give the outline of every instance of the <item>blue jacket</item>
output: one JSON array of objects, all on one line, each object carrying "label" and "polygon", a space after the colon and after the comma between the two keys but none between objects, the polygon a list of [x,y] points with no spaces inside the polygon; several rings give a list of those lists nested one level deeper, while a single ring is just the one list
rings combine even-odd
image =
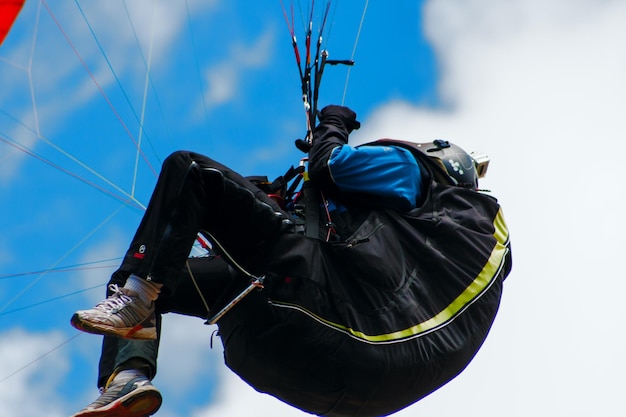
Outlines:
[{"label": "blue jacket", "polygon": [[312,182],[321,189],[327,192],[330,198],[341,201],[354,196],[362,200],[366,197],[372,205],[402,210],[409,210],[416,207],[422,196],[422,176],[420,168],[412,153],[406,149],[394,146],[364,146],[354,147],[347,145],[350,130],[341,117],[331,116],[324,117],[315,130],[313,144],[310,152],[309,175]]},{"label": "blue jacket", "polygon": [[411,152],[406,149],[393,146],[371,146],[353,147],[346,144],[333,149],[327,164],[332,181],[341,193],[356,193],[369,195],[377,199],[381,206],[402,210],[410,210],[416,207],[417,202],[421,197],[421,188],[422,178],[420,169]]}]

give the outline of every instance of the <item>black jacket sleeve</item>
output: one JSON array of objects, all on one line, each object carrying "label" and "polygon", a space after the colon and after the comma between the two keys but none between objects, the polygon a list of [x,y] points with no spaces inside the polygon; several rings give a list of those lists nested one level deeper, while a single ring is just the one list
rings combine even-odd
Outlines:
[{"label": "black jacket sleeve", "polygon": [[333,182],[328,164],[332,152],[335,148],[340,147],[348,143],[349,134],[355,129],[360,128],[360,124],[356,119],[356,114],[351,110],[346,107],[332,105],[325,107],[321,112],[319,125],[314,129],[312,146],[309,155],[309,177],[312,183],[323,190],[334,192],[336,191],[336,187]]}]

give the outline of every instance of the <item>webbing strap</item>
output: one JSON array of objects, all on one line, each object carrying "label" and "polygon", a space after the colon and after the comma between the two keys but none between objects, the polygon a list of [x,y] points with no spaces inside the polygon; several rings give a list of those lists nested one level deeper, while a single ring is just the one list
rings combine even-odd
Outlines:
[{"label": "webbing strap", "polygon": [[303,190],[305,206],[306,230],[305,235],[310,238],[319,239],[319,206],[320,208],[319,192],[315,187],[310,184],[310,181],[306,181],[303,186]]}]

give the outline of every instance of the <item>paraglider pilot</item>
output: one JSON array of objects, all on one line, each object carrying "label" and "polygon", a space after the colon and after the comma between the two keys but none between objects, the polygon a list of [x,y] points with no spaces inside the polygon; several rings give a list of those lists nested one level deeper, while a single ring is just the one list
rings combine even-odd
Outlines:
[{"label": "paraglider pilot", "polygon": [[[254,277],[263,277],[263,290],[251,292],[217,321],[227,366],[258,391],[267,393],[306,412],[327,416],[378,416],[391,414],[415,402],[447,383],[467,366],[485,340],[498,309],[504,279],[512,269],[508,231],[497,200],[478,189],[478,173],[485,166],[454,144],[441,140],[420,144],[394,140],[381,140],[356,147],[348,145],[348,135],[360,126],[352,109],[330,105],[322,110],[313,135],[304,187],[288,205],[279,202],[260,186],[208,157],[182,150],[167,157],[146,211],[119,269],[113,274],[108,287],[108,298],[91,309],[76,312],[70,322],[81,331],[105,335],[98,376],[101,397],[73,416],[151,416],[161,406],[161,394],[150,382],[156,372],[161,313],[171,312],[205,318],[228,303]],[[217,256],[188,258],[199,232],[211,237]]]}]

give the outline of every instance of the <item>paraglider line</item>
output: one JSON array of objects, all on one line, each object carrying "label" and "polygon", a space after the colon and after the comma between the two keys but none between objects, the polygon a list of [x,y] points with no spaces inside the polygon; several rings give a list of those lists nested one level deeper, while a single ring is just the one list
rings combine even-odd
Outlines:
[{"label": "paraglider line", "polygon": [[210,313],[210,309],[206,300],[199,286],[191,269],[189,262],[187,261],[185,264],[190,277],[193,284],[203,303],[208,314]]},{"label": "paraglider line", "polygon": [[34,364],[48,355],[54,352],[70,342],[83,334],[84,333],[78,333],[71,337],[60,344],[51,350],[41,355],[35,359],[4,377],[0,379],[0,383],[4,382],[13,376],[19,373]]},{"label": "paraglider line", "polygon": [[[77,0],[75,0],[75,3],[92,36],[92,37],[105,61],[111,73],[115,79],[126,102],[129,106],[129,108],[138,124],[143,128],[143,124],[134,107],[117,73],[113,67],[102,45],[94,31],[92,26],[82,8]],[[157,159],[161,162],[148,135],[144,133]],[[142,52],[141,48],[138,48],[144,63],[146,67],[146,62]],[[131,22],[131,27],[136,41],[138,44],[137,37]],[[154,85],[151,90],[155,91]],[[128,11],[126,8],[126,13],[128,17]]]},{"label": "paraglider line", "polygon": [[134,197],[136,185],[139,162],[139,158],[142,151],[141,145],[143,136],[146,106],[148,93],[148,89],[150,78],[154,40],[155,27],[154,29],[155,14],[156,7],[153,6],[152,22],[151,33],[150,46],[146,71],[142,104],[137,145],[134,170],[131,191],[131,196]]},{"label": "paraglider line", "polygon": [[[124,0],[123,2],[125,13],[134,37],[138,52],[144,64],[144,68],[148,71],[148,65],[139,40],[135,26],[129,12],[126,2]],[[151,76],[149,80],[152,92],[161,118],[164,122],[164,125],[167,132],[167,137],[172,137],[168,124],[165,121],[164,111],[155,86]],[[144,130],[144,133],[152,150],[154,155],[160,164],[162,161],[154,147],[154,146],[148,135],[146,135]],[[133,112],[138,123],[140,122],[139,118],[133,109]],[[132,107],[129,100],[128,104]],[[120,87],[123,91],[123,88],[120,84]],[[145,128],[142,123],[143,128]]]},{"label": "paraglider line", "polygon": [[134,144],[141,153],[144,160],[156,178],[158,176],[157,172],[149,161],[145,154],[140,149],[139,145],[120,115],[100,84],[96,79],[94,74],[89,68],[85,61],[79,53],[75,46],[71,41],[58,20],[48,5],[46,0],[42,0],[42,3],[46,9],[75,54],[89,75],[96,87],[99,91],[120,123],[123,129]]},{"label": "paraglider line", "polygon": [[[201,75],[200,63],[197,52],[198,49],[196,45],[195,36],[193,29],[192,22],[189,9],[188,1],[185,0],[185,3],[187,19],[190,36],[191,41],[195,67],[196,73],[200,87],[200,91],[206,91],[206,87],[204,84],[203,79]],[[208,109],[205,94],[200,95],[203,111],[205,119],[208,119]]]},{"label": "paraglider line", "polygon": [[42,305],[55,301],[69,297],[75,295],[84,293],[92,290],[98,288],[104,287],[107,284],[101,284],[90,287],[69,293],[56,297],[22,307],[7,311],[0,312],[0,316],[2,316],[21,311]]},{"label": "paraglider line", "polygon": [[[320,21],[317,43],[313,63],[311,61],[312,54],[311,43],[315,5],[315,1],[311,1],[311,9],[307,11],[308,23],[304,24],[306,39],[306,56],[304,68],[301,64],[294,30],[293,15],[293,2],[291,6],[292,17],[290,22],[284,3],[280,0],[283,13],[292,41],[300,73],[302,96],[305,111],[307,132],[306,141],[311,145],[318,109],[319,91],[324,70],[325,64],[336,65],[341,64],[350,66],[354,65],[354,58],[370,0],[366,0],[354,44],[351,58],[346,60],[328,60],[328,52],[322,49],[323,37],[332,5],[332,0],[327,0]],[[345,101],[349,81],[350,69],[348,69],[342,100],[342,106]]]},{"label": "paraglider line", "polygon": [[[67,257],[76,250],[102,227],[110,221],[125,205],[122,205],[86,235],[60,258],[50,269],[56,267],[61,261]],[[31,282],[16,295],[10,300],[1,307],[0,308],[0,313],[5,310],[12,304],[28,291],[44,277],[47,273],[43,273]]]},{"label": "paraglider line", "polygon": [[39,160],[64,173],[103,193],[130,206],[143,210],[145,210],[145,207],[132,197],[128,198],[125,198],[106,189],[93,182],[90,181],[50,161],[28,149],[1,136],[0,137],[0,141],[12,146],[25,153]]},{"label": "paraglider line", "polygon": [[[366,14],[368,8],[369,0],[366,0],[362,15],[354,45],[350,61],[354,62],[354,57],[356,53],[356,49],[359,41],[362,29]],[[347,72],[345,85],[344,86],[344,90],[341,104],[344,105],[348,87],[351,70],[351,66]]]},{"label": "paraglider line", "polygon": [[25,276],[30,275],[36,275],[44,273],[60,273],[78,271],[96,269],[103,269],[112,268],[117,265],[111,265],[95,266],[87,267],[87,265],[92,265],[98,263],[107,262],[115,260],[119,260],[121,258],[116,258],[112,259],[90,262],[86,263],[67,266],[55,268],[49,268],[45,270],[18,273],[8,274],[0,274],[0,280]]}]

